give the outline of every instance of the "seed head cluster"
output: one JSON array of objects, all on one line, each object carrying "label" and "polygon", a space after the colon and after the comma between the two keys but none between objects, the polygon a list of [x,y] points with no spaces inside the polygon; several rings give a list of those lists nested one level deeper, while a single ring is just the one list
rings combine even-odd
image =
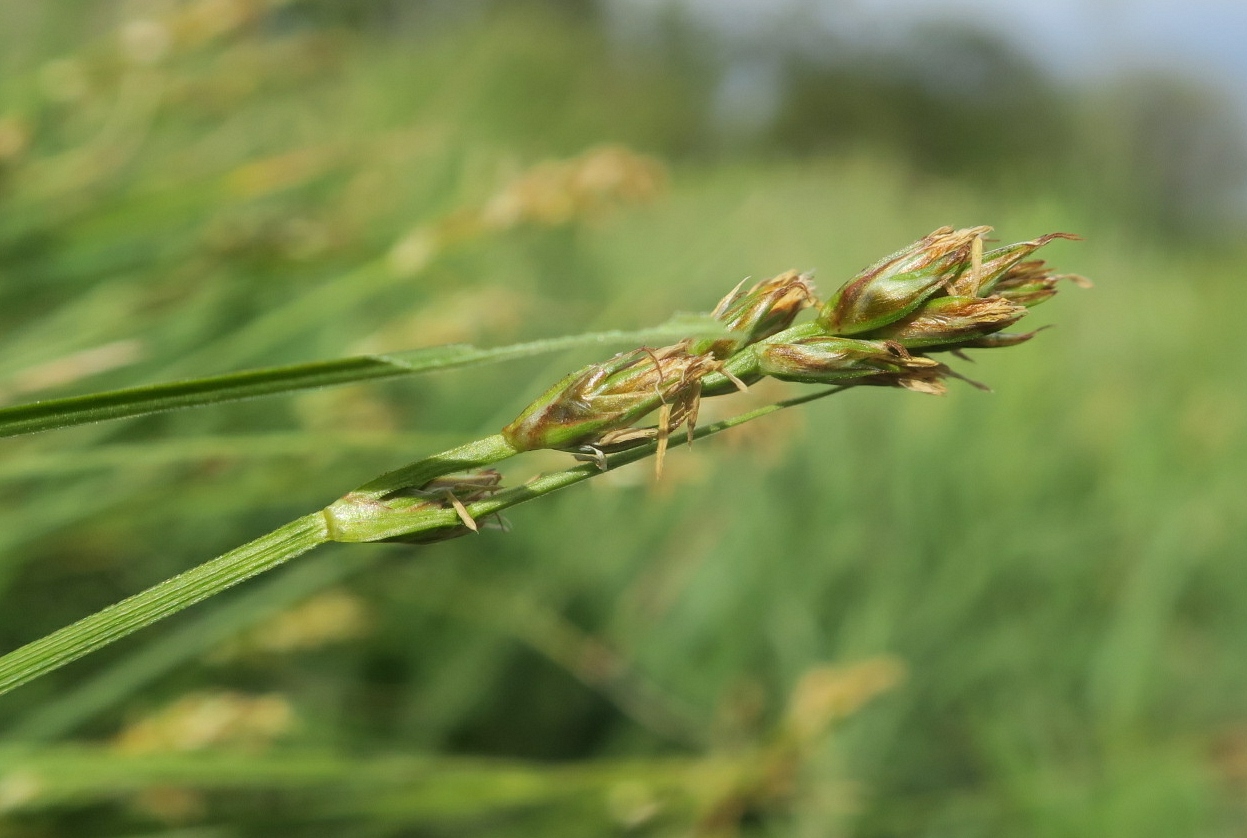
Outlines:
[{"label": "seed head cluster", "polygon": [[[728,331],[725,337],[684,340],[667,347],[637,349],[571,373],[526,408],[501,434],[518,450],[552,448],[569,450],[605,465],[604,449],[657,438],[659,470],[668,435],[684,425],[691,439],[701,398],[743,388],[764,377],[813,384],[893,386],[930,394],[943,394],[945,378],[962,378],[931,353],[1011,346],[1030,340],[1034,333],[1006,333],[1033,306],[1054,296],[1060,279],[1089,284],[1079,276],[1054,274],[1043,261],[1028,258],[1052,239],[1076,237],[1060,232],[984,252],[983,237],[992,228],[980,226],[961,229],[941,228],[858,273],[824,303],[819,301],[809,275],[790,271],[728,294],[711,313]],[[818,308],[814,322],[792,325],[806,307]],[[657,426],[637,427],[635,423],[657,410]]]}]

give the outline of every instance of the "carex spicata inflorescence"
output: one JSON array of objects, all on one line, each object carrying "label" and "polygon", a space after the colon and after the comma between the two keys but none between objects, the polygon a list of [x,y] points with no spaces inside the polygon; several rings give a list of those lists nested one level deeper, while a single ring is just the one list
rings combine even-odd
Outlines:
[{"label": "carex spicata inflorescence", "polygon": [[[605,466],[604,449],[657,438],[659,471],[667,437],[683,425],[692,437],[701,398],[743,388],[763,377],[799,382],[849,386],[861,384],[892,386],[933,394],[943,394],[945,378],[962,378],[931,353],[1017,345],[1035,333],[1005,333],[1033,306],[1050,298],[1063,278],[1087,285],[1081,277],[1053,274],[1045,263],[1028,257],[1055,238],[1077,238],[1060,232],[984,252],[983,237],[992,228],[980,226],[962,229],[941,228],[862,271],[821,304],[809,276],[790,271],[742,290],[743,282],[718,304],[712,314],[729,332],[726,337],[685,340],[671,346],[633,350],[573,372],[532,403],[501,433],[517,451],[550,448],[569,450]],[[810,305],[819,308],[814,322],[793,326],[797,315]],[[637,428],[636,422],[658,410],[657,425]]]}]

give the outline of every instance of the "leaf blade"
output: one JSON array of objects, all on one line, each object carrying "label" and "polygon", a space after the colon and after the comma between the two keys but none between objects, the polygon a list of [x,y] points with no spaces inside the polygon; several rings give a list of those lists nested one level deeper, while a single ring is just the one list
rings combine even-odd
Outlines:
[{"label": "leaf blade", "polygon": [[213,376],[40,401],[0,408],[0,438],[260,397],[407,375],[420,374],[510,360],[589,346],[658,340],[723,332],[721,326],[707,317],[677,317],[660,326],[631,332],[615,330],[548,339],[486,349],[466,344],[451,344],[397,353],[357,356],[310,363],[253,369]]}]

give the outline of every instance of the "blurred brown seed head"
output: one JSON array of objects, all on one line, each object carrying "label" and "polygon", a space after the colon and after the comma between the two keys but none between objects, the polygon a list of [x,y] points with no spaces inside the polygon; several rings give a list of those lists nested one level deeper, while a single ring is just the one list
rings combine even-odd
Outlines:
[{"label": "blurred brown seed head", "polygon": [[38,799],[45,789],[45,782],[39,775],[27,770],[19,769],[0,775],[0,815],[13,811],[19,810],[25,806],[34,802]]},{"label": "blurred brown seed head", "polygon": [[265,621],[260,625],[215,650],[211,657],[214,662],[221,663],[248,657],[295,653],[359,638],[371,630],[372,620],[368,605],[361,598],[341,590],[331,590],[318,595]]},{"label": "blurred brown seed head", "polygon": [[121,732],[115,742],[116,749],[126,753],[163,753],[195,751],[224,747],[262,748],[291,730],[295,721],[294,709],[284,697],[277,695],[250,696],[234,692],[204,692],[188,694],[161,710],[136,722]]},{"label": "blurred brown seed head", "polygon": [[426,268],[433,259],[450,247],[491,232],[505,231],[525,224],[553,227],[595,218],[618,206],[652,201],[666,189],[666,170],[658,160],[638,154],[622,146],[612,145],[593,148],[574,158],[539,163],[512,180],[481,206],[460,209],[411,230],[394,244],[388,257],[390,268],[399,276],[412,276]]},{"label": "blurred brown seed head", "polygon": [[506,229],[525,223],[547,226],[566,224],[580,217],[593,216],[618,205],[648,202],[661,194],[666,184],[666,171],[659,162],[620,146],[612,145],[591,149],[573,159],[540,163],[510,183],[487,202],[479,214],[480,222],[488,229]]},{"label": "blurred brown seed head", "polygon": [[23,120],[14,115],[0,116],[0,166],[16,160],[26,151],[30,144],[31,138],[31,130],[28,124]]},{"label": "blurred brown seed head", "polygon": [[790,698],[787,716],[787,729],[799,742],[807,743],[818,738],[834,723],[852,715],[877,696],[894,688],[905,678],[905,666],[900,660],[890,657],[879,657],[848,666],[821,666],[810,669],[799,680]]},{"label": "blurred brown seed head", "polygon": [[195,47],[232,32],[260,17],[263,11],[261,3],[256,0],[196,0],[181,8],[170,20],[170,26],[176,34],[179,45],[185,47]]}]

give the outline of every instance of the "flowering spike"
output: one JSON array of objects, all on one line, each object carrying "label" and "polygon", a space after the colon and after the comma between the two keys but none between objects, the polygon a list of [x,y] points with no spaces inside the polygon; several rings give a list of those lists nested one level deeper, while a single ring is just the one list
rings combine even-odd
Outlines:
[{"label": "flowering spike", "polygon": [[671,406],[669,430],[678,427],[688,416],[700,393],[700,378],[721,365],[709,355],[690,355],[682,344],[656,350],[643,349],[617,355],[605,363],[590,365],[566,377],[529,406],[502,431],[504,438],[519,451],[543,448],[568,448],[590,442],[606,444],[629,441],[646,435],[627,427],[664,404]]},{"label": "flowering spike", "polygon": [[976,227],[959,230],[944,227],[865,270],[839,290],[821,310],[818,322],[831,333],[844,336],[873,331],[908,315],[942,287],[946,287],[971,264],[975,241],[992,228]]},{"label": "flowering spike", "polygon": [[742,290],[743,282],[719,302],[712,315],[738,336],[695,341],[688,346],[691,354],[711,354],[720,359],[725,358],[742,348],[772,335],[789,327],[801,310],[818,302],[811,275],[789,271],[775,277],[761,281],[746,291]]},{"label": "flowering spike", "polygon": [[1027,309],[1000,297],[982,298],[953,296],[930,299],[909,316],[870,333],[871,337],[894,341],[910,349],[956,345],[1006,328],[1025,315]]}]

